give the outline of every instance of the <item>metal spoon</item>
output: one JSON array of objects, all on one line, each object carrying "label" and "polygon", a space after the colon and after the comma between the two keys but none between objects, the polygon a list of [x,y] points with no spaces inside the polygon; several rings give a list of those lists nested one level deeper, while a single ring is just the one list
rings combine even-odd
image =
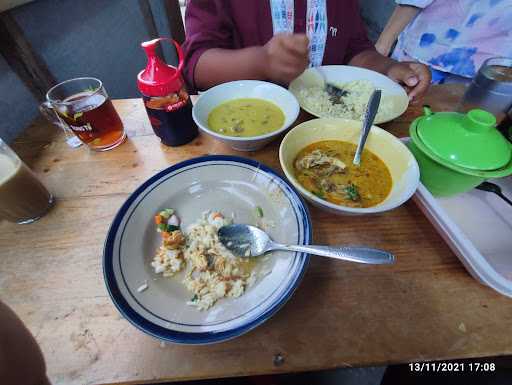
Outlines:
[{"label": "metal spoon", "polygon": [[510,205],[512,205],[512,201],[505,196],[502,192],[501,187],[493,183],[488,182],[484,182],[479,185],[476,188],[483,191],[490,192],[491,192],[497,195]]},{"label": "metal spoon", "polygon": [[376,89],[370,97],[367,107],[362,125],[361,134],[359,142],[353,161],[353,165],[360,165],[361,155],[369,133],[375,119],[380,104],[381,94],[381,90]]},{"label": "metal spoon", "polygon": [[323,80],[324,86],[325,91],[329,94],[329,98],[332,104],[341,104],[342,102],[341,97],[348,95],[350,93],[346,90],[343,90],[343,89],[333,84],[328,82],[327,78],[321,68],[317,67],[315,67],[317,72]]},{"label": "metal spoon", "polygon": [[234,254],[240,257],[250,258],[259,256],[267,252],[275,250],[280,250],[296,252],[301,252],[348,261],[369,264],[390,264],[394,263],[394,255],[382,250],[375,249],[364,247],[341,247],[321,246],[299,245],[285,245],[276,243],[262,230],[253,226],[241,224],[222,226],[218,232],[219,238],[223,245],[227,248]]}]

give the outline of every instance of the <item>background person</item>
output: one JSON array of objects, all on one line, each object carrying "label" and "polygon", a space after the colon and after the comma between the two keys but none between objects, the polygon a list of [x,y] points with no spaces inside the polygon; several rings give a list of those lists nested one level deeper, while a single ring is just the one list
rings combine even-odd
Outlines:
[{"label": "background person", "polygon": [[430,81],[430,72],[425,65],[413,62],[397,62],[378,53],[368,38],[360,14],[357,0],[244,0],[188,0],[185,18],[187,38],[184,46],[186,55],[185,75],[191,90],[205,89],[229,81],[245,79],[255,79],[266,80],[285,85],[298,76],[309,66],[336,64],[346,64],[368,68],[384,74],[409,88],[411,99],[420,97],[427,91]]},{"label": "background person", "polygon": [[431,68],[433,83],[458,82],[469,82],[474,76],[483,62],[490,57],[503,56],[512,57],[512,36],[511,32],[512,12],[512,0],[396,0],[397,5],[394,11],[376,44],[376,50],[387,57],[397,42],[391,57],[399,61],[415,61],[423,63]]}]

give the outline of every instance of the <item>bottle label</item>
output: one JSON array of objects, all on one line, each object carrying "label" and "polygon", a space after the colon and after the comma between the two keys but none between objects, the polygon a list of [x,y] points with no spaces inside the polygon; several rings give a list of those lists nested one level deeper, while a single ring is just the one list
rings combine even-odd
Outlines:
[{"label": "bottle label", "polygon": [[180,101],[174,104],[166,106],[166,110],[169,112],[171,112],[180,109],[186,105],[187,104],[187,100],[180,100]]},{"label": "bottle label", "polygon": [[181,99],[177,102],[172,104],[163,104],[157,109],[148,106],[155,106],[154,102],[154,98],[143,95],[144,104],[152,127],[154,132],[161,140],[164,145],[173,146],[178,146],[189,142],[197,136],[198,132],[197,127],[192,118],[192,104],[187,94],[187,99]]},{"label": "bottle label", "polygon": [[150,109],[157,110],[164,110],[170,112],[175,111],[187,105],[189,98],[188,92],[186,90],[184,86],[180,91],[176,93],[172,93],[166,96],[160,97],[149,97],[145,102],[145,106]]}]

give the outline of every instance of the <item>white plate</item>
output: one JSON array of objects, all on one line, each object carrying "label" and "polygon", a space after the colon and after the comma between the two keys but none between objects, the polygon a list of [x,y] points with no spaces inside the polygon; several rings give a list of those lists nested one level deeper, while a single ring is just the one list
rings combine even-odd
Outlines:
[{"label": "white plate", "polygon": [[[390,121],[403,114],[407,109],[409,101],[406,92],[400,85],[384,75],[374,71],[358,67],[341,65],[320,66],[319,68],[325,76],[328,82],[337,84],[341,83],[345,83],[357,80],[367,80],[373,83],[374,86],[382,90],[382,98],[391,99],[393,106],[389,115],[376,118],[374,124],[378,124]],[[290,92],[295,95],[301,107],[306,111],[315,116],[322,118],[328,118],[331,116],[324,116],[309,108],[304,104],[300,95],[300,91],[305,88],[322,85],[323,80],[315,68],[310,68],[295,80],[290,83],[289,88]]]},{"label": "white plate", "polygon": [[[184,229],[199,218],[204,211],[211,209],[218,210],[229,216],[234,213],[236,223],[256,223],[256,206],[263,208],[265,221],[276,226],[266,229],[276,241],[284,243],[309,244],[311,237],[310,219],[305,205],[292,187],[270,169],[256,161],[230,156],[208,156],[183,162],[162,171],[141,185],[125,202],[114,219],[108,234],[104,251],[104,276],[110,295],[121,313],[138,328],[153,336],[176,343],[197,344],[217,342],[236,337],[261,324],[279,309],[291,295],[298,284],[307,266],[308,256],[304,254],[279,252],[273,253],[257,265],[261,272],[271,272],[262,277],[239,298],[220,300],[206,312],[185,304],[192,296],[181,283],[182,275],[166,278],[154,273],[150,264],[160,241],[153,222],[154,213],[169,207],[177,209]],[[149,289],[141,292],[136,291],[146,281]]]}]

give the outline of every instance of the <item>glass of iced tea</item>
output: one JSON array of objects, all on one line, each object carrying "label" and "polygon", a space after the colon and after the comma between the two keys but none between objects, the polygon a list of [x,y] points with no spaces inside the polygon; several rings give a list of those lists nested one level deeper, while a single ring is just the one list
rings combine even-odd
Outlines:
[{"label": "glass of iced tea", "polygon": [[33,173],[7,145],[0,138],[0,218],[2,218],[19,224],[30,223],[38,219],[46,213],[51,207],[53,203],[53,198],[51,194],[37,178]]},{"label": "glass of iced tea", "polygon": [[54,86],[48,91],[46,97],[48,103],[42,105],[42,109],[49,105],[55,112],[63,123],[67,125],[81,141],[85,143],[93,150],[102,151],[111,149],[124,142],[126,136],[123,125],[101,81],[95,78],[85,77],[65,81]]}]

